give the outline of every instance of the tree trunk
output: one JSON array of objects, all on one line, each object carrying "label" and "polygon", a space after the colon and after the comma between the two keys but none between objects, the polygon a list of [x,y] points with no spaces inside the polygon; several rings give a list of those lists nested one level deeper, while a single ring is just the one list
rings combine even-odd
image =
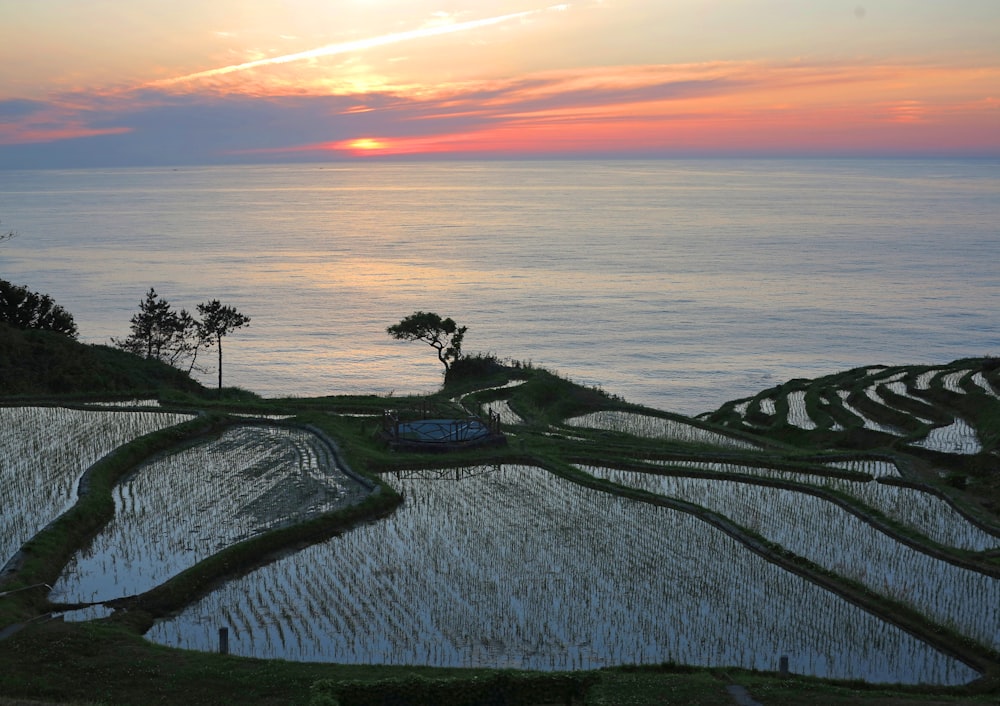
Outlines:
[{"label": "tree trunk", "polygon": [[222,386],[222,339],[221,335],[217,337],[218,359],[218,388],[221,392]]}]

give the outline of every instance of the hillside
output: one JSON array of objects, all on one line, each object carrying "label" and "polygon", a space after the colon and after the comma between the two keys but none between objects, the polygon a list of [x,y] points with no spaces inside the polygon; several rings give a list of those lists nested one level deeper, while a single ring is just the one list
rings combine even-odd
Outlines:
[{"label": "hillside", "polygon": [[186,392],[198,392],[205,389],[185,373],[161,362],[143,359],[108,346],[80,343],[66,336],[46,331],[17,329],[0,322],[0,397],[60,394],[125,394],[170,390]]},{"label": "hillside", "polygon": [[[95,409],[62,401],[52,391],[132,393],[197,388],[186,376],[111,349],[7,330],[0,331],[0,371],[28,371],[17,383],[44,391],[0,406],[9,457],[0,535],[21,554],[0,573],[0,702],[4,696],[76,703],[230,703],[293,704],[390,702],[419,684],[455,690],[514,675],[542,682],[566,670],[588,687],[584,704],[733,703],[730,688],[741,688],[765,704],[995,704],[1000,674],[1000,582],[997,476],[1000,370],[993,359],[970,359],[937,366],[871,366],[814,380],[793,380],[695,419],[635,405],[528,365],[505,366],[487,357],[471,358],[451,371],[442,390],[431,395],[392,399],[394,419],[440,423],[473,414],[498,421],[507,444],[418,451],[385,443],[385,396],[253,399],[172,399]],[[345,470],[372,493],[342,505],[322,505]],[[89,443],[99,463],[72,462]],[[86,492],[64,511],[84,475]],[[409,659],[412,644],[432,651]],[[781,656],[791,656],[790,672],[782,674]]]}]

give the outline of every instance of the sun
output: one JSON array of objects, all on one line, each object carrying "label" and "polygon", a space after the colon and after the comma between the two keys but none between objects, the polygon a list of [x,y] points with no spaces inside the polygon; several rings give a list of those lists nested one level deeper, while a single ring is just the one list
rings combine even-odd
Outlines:
[{"label": "sun", "polygon": [[347,143],[348,148],[361,151],[372,151],[385,149],[387,146],[387,142],[372,138],[358,138]]}]

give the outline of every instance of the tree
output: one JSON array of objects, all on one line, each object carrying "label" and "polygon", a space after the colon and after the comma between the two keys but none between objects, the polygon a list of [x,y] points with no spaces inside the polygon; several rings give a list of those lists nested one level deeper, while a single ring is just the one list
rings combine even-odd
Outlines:
[{"label": "tree", "polygon": [[199,349],[203,343],[198,323],[186,310],[175,311],[168,301],[159,296],[151,286],[144,300],[140,302],[138,313],[131,318],[131,333],[124,341],[112,339],[112,343],[122,349],[143,357],[160,360],[176,367],[183,361],[188,361],[188,373],[193,369]]},{"label": "tree", "polygon": [[467,327],[460,327],[450,318],[443,319],[435,313],[418,311],[394,325],[387,328],[387,332],[393,339],[412,341],[424,341],[436,349],[439,361],[444,365],[446,375],[452,363],[461,357],[461,346]]},{"label": "tree", "polygon": [[0,242],[14,238],[17,234],[14,230],[0,230]]},{"label": "tree", "polygon": [[202,317],[199,327],[202,339],[207,345],[216,344],[218,351],[218,389],[222,389],[222,338],[232,332],[249,324],[251,319],[230,306],[224,306],[216,299],[203,304],[199,304],[197,308]]},{"label": "tree", "polygon": [[15,285],[8,281],[0,279],[0,320],[20,329],[34,329],[50,331],[77,338],[78,330],[72,315],[55,302],[49,295],[36,293],[22,286]]}]

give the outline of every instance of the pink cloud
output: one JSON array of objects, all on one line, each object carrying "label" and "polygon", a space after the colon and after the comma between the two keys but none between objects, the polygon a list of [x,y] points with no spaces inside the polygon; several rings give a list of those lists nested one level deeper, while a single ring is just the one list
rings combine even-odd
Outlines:
[{"label": "pink cloud", "polygon": [[[112,153],[122,160],[245,161],[249,159],[328,159],[332,156],[476,154],[685,154],[697,152],[755,154],[866,154],[950,152],[1000,155],[1000,110],[992,93],[1000,81],[1000,69],[909,64],[845,65],[745,62],[716,62],[701,64],[611,67],[569,72],[545,72],[517,78],[358,92],[318,94],[290,83],[279,91],[255,74],[238,86],[228,74],[206,92],[140,89],[107,95],[70,94],[50,103],[0,102],[0,143],[8,145],[74,140],[81,161]],[[30,150],[23,149],[18,158],[30,158]]]}]

